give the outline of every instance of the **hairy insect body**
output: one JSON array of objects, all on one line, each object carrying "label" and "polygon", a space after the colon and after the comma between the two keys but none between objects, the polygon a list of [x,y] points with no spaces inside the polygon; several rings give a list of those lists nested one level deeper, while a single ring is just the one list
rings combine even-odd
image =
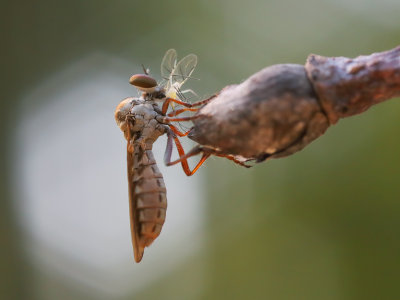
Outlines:
[{"label": "hairy insect body", "polygon": [[[165,218],[167,205],[166,190],[163,178],[157,166],[152,153],[152,145],[160,135],[167,134],[167,145],[163,161],[168,165],[170,161],[174,142],[181,157],[185,154],[178,137],[186,136],[189,132],[181,133],[171,122],[184,121],[187,117],[170,118],[186,111],[194,111],[191,107],[192,105],[174,98],[179,96],[183,99],[185,93],[194,93],[193,91],[180,89],[191,75],[197,63],[197,55],[190,54],[178,62],[176,51],[170,48],[164,56],[161,66],[161,72],[165,84],[160,84],[150,76],[148,69],[143,68],[145,74],[135,74],[131,76],[129,82],[139,90],[142,94],[140,98],[129,97],[121,101],[118,105],[115,112],[115,120],[122,131],[127,141],[127,157],[131,230],[135,261],[140,262],[143,256],[144,248],[150,245],[160,234]],[[180,110],[167,114],[169,106],[175,102],[189,108]],[[192,175],[186,160],[181,164],[186,174]],[[161,109],[156,103],[162,103]]]},{"label": "hairy insect body", "polygon": [[133,125],[131,129],[133,133],[139,136],[138,140],[144,144],[152,145],[157,139],[161,135],[165,133],[165,126],[158,121],[162,118],[160,114],[155,111],[156,104],[149,101],[144,101],[136,100],[130,112],[134,119]]},{"label": "hairy insect body", "polygon": [[161,124],[158,119],[163,117],[157,111],[157,106],[154,101],[135,98],[125,98],[117,107],[115,114],[115,118],[119,126],[123,132],[128,142],[127,152],[130,213],[132,240],[134,251],[135,259],[138,263],[142,258],[144,252],[144,248],[148,246],[157,238],[160,233],[165,220],[167,204],[166,191],[165,185],[163,177],[158,168],[152,152],[152,146],[159,136],[165,133],[167,129],[165,125]]}]

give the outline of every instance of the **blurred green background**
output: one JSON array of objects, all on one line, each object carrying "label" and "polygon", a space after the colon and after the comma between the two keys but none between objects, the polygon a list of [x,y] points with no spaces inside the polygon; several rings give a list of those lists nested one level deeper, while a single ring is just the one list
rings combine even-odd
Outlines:
[{"label": "blurred green background", "polygon": [[[210,159],[188,183],[199,182],[198,186],[187,193],[200,194],[199,229],[176,241],[169,252],[154,254],[148,249],[141,265],[133,264],[128,231],[120,236],[126,243],[127,256],[119,262],[117,258],[100,267],[95,263],[114,254],[95,256],[99,247],[87,248],[88,256],[83,256],[73,243],[57,243],[65,238],[52,229],[58,225],[67,234],[77,238],[80,226],[99,227],[106,220],[96,216],[98,212],[82,209],[81,215],[68,212],[62,215],[66,223],[54,218],[42,224],[50,214],[45,203],[37,210],[36,199],[51,188],[57,196],[67,193],[83,207],[94,198],[69,184],[75,167],[64,173],[70,159],[84,153],[75,173],[88,173],[93,165],[98,165],[97,176],[85,175],[82,190],[88,185],[102,186],[111,195],[115,194],[114,174],[100,166],[118,164],[115,174],[121,174],[123,190],[115,198],[107,198],[109,204],[127,202],[122,134],[113,123],[113,109],[121,99],[136,94],[127,82],[130,75],[139,71],[143,62],[158,80],[160,60],[167,49],[175,48],[180,56],[195,52],[199,57],[199,64],[194,74],[201,81],[193,81],[190,86],[202,97],[208,97],[228,84],[240,82],[263,67],[278,63],[304,63],[310,53],[328,56],[356,56],[390,49],[400,44],[400,2],[392,0],[376,1],[357,0],[213,1],[42,1],[4,1],[3,6],[1,55],[3,59],[1,99],[1,177],[0,228],[1,238],[0,273],[1,299],[306,299],[400,299],[400,138],[400,104],[397,98],[379,105],[363,114],[341,121],[307,148],[291,157],[267,162],[248,170],[218,158]],[[71,87],[92,80],[95,74],[103,74],[80,95],[79,88],[72,97],[79,106],[63,98]],[[89,141],[85,148],[73,137],[81,131],[79,125],[86,130],[83,135]],[[185,188],[186,184],[171,186],[174,179],[165,174],[169,192]],[[96,156],[96,152],[120,148],[121,155],[108,155]],[[53,140],[59,134],[72,151],[66,151]],[[93,229],[100,244],[107,245],[114,234],[107,241]],[[106,106],[104,120],[97,118],[103,111],[92,103]],[[118,219],[111,214],[106,221],[112,225]],[[123,86],[118,92],[109,93],[109,87]],[[128,224],[127,211],[118,211],[124,220]],[[54,196],[48,204],[58,205],[59,198]],[[45,234],[36,234],[35,221]],[[49,107],[53,107],[48,116],[40,114]],[[191,196],[181,198],[184,203],[192,202]],[[161,238],[168,240],[172,237],[163,231]],[[188,248],[186,255],[178,255],[179,250]],[[170,206],[168,214],[173,217],[174,209]],[[62,201],[68,211],[70,202]],[[146,267],[155,256],[160,258]],[[31,160],[30,154],[43,160]],[[83,272],[74,266],[86,266]],[[67,117],[81,114],[82,118]],[[170,205],[176,200],[169,196]],[[160,246],[156,240],[152,248]]]}]

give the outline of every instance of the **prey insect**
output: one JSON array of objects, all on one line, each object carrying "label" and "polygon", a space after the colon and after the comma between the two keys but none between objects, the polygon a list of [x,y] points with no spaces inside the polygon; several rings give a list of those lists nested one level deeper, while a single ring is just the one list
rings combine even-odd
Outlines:
[{"label": "prey insect", "polygon": [[190,54],[186,56],[178,62],[177,59],[177,52],[173,49],[169,49],[164,56],[162,60],[161,67],[161,74],[162,78],[166,81],[164,86],[165,92],[167,97],[176,99],[185,100],[185,94],[190,93],[197,96],[191,89],[181,90],[181,88],[186,81],[190,78],[197,64],[197,56],[194,54]]},{"label": "prey insect", "polygon": [[[185,76],[190,76],[195,66],[193,59],[184,59],[176,64],[173,57],[174,51],[169,50],[164,58],[162,67],[169,65],[173,67],[169,77],[169,82],[165,86],[159,85],[155,79],[150,76],[144,68],[145,74],[134,74],[129,81],[142,93],[140,97],[130,97],[123,100],[117,107],[115,113],[115,118],[127,141],[127,167],[129,190],[130,220],[135,262],[141,262],[145,247],[149,246],[159,235],[165,220],[167,206],[166,189],[162,175],[158,168],[152,152],[152,146],[159,136],[167,134],[168,140],[164,160],[166,164],[170,163],[174,141],[180,157],[185,155],[184,151],[178,138],[189,134],[178,130],[171,122],[180,121],[187,121],[187,117],[175,117],[185,111],[191,111],[193,107],[202,105],[202,102],[191,104],[167,96],[168,91],[172,88],[181,87],[186,80]],[[189,107],[174,111],[166,115],[170,103],[179,103]],[[180,164],[188,176],[196,172],[190,170],[187,161],[183,159]],[[158,107],[158,102],[163,103],[162,108]],[[186,60],[193,62],[183,64]],[[178,66],[180,71],[175,70]],[[164,75],[168,74],[165,70]]]}]

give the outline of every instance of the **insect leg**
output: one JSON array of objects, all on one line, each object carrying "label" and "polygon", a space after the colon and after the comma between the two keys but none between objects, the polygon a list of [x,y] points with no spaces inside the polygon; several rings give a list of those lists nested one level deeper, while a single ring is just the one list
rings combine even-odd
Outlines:
[{"label": "insect leg", "polygon": [[226,158],[241,166],[248,168],[252,167],[250,166],[252,165],[248,165],[243,161],[238,159],[233,155],[224,154],[214,149],[204,147],[199,145],[195,147],[190,151],[182,156],[180,152],[180,158],[174,161],[170,162],[171,155],[169,156],[169,160],[164,162],[167,166],[171,166],[176,164],[180,162],[186,161],[187,159],[200,153],[203,153],[203,155],[199,162],[193,170],[191,175],[195,173],[197,170],[204,162],[209,156],[214,155],[220,157]]},{"label": "insect leg", "polygon": [[[167,127],[167,144],[164,156],[164,162],[168,167],[170,160],[171,162],[171,158],[173,147],[173,141],[175,142],[180,157],[185,155],[183,148],[175,134],[172,130]],[[190,171],[188,163],[186,159],[182,159],[180,162],[185,173],[189,176]]]},{"label": "insect leg", "polygon": [[186,107],[190,107],[193,105],[177,99],[171,98],[166,98],[166,99],[163,104],[162,109],[162,114],[165,115],[168,109],[170,103],[176,103],[182,105]]},{"label": "insect leg", "polygon": [[178,137],[183,137],[188,135],[191,130],[191,129],[186,132],[181,132],[173,125],[169,123],[172,121],[176,121],[174,120],[180,121],[184,120],[185,121],[189,121],[195,118],[191,117],[179,118],[171,118],[160,115],[156,117],[156,120],[162,124],[165,124],[166,126],[164,130],[166,131],[169,135],[171,131],[176,135],[180,136]]},{"label": "insect leg", "polygon": [[173,122],[176,122],[191,121],[200,117],[202,116],[196,115],[187,117],[173,118],[160,115],[156,117],[157,121],[158,121],[163,124],[165,124],[169,126],[173,126],[169,123]]},{"label": "insect leg", "polygon": [[216,97],[217,97],[217,94],[214,95],[206,99],[196,102],[192,103],[191,106],[192,107],[194,107],[206,104],[207,103]]},{"label": "insect leg", "polygon": [[[189,176],[193,175],[206,160],[206,159],[210,157],[211,153],[204,153],[202,148],[199,146],[197,146],[194,148],[186,154],[181,155],[181,152],[180,154],[180,158],[176,160],[171,162],[170,160],[165,162],[167,166],[171,166],[176,164],[180,162],[187,161],[187,158],[189,158],[198,154],[203,153],[203,154],[200,160],[197,164],[192,171],[188,170],[184,170],[187,176]],[[178,144],[177,147],[178,149]]]},{"label": "insect leg", "polygon": [[201,117],[198,115],[193,115],[195,116],[183,117],[177,118],[165,117],[163,118],[163,122],[168,124],[170,122],[176,122],[191,121],[195,119]]},{"label": "insect leg", "polygon": [[[174,165],[178,163],[181,163],[183,169],[186,175],[189,176],[193,175],[205,161],[210,155],[210,154],[204,152],[202,157],[192,171],[190,169],[187,160],[190,157],[198,154],[203,151],[200,146],[194,147],[189,153],[185,154],[184,150],[179,140],[173,132],[169,130],[167,133],[168,138],[167,145],[164,157],[164,163],[168,166]],[[176,145],[179,155],[179,159],[172,162],[171,163],[172,147],[172,141],[174,141]]]},{"label": "insect leg", "polygon": [[205,104],[217,96],[215,95],[211,97],[204,100],[199,101],[194,103],[187,103],[183,101],[177,99],[171,98],[166,98],[166,99],[163,104],[162,109],[162,113],[165,115],[168,109],[168,107],[171,102],[179,104],[190,108],[198,106]]},{"label": "insect leg", "polygon": [[199,109],[197,108],[182,108],[184,109],[180,109],[172,112],[166,115],[169,117],[175,116],[180,114],[186,111],[196,111]]},{"label": "insect leg", "polygon": [[190,132],[192,130],[187,130],[189,131],[182,133],[184,132],[179,131],[174,125],[168,124],[168,125],[173,132],[180,137],[182,137],[187,136]]},{"label": "insect leg", "polygon": [[234,163],[239,164],[239,165],[244,167],[249,168],[252,166],[250,165],[248,165],[244,163],[245,162],[239,160],[232,155],[221,154],[217,152],[213,152],[215,153],[211,153],[219,157],[223,157],[233,161]]},{"label": "insect leg", "polygon": [[180,92],[183,94],[190,93],[195,96],[198,97],[198,95],[191,89],[187,89]]},{"label": "insect leg", "polygon": [[191,172],[190,175],[186,174],[189,176],[193,175],[199,168],[210,156],[210,154],[203,153],[203,154],[200,160],[195,167]]}]

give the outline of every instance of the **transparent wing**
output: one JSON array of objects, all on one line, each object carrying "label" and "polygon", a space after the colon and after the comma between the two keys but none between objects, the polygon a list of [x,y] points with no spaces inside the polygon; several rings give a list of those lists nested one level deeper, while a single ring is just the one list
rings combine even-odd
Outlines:
[{"label": "transparent wing", "polygon": [[177,53],[175,49],[169,49],[165,54],[162,60],[161,67],[161,74],[163,79],[168,80],[176,65],[177,61]]},{"label": "transparent wing", "polygon": [[179,85],[179,86],[183,85],[186,80],[190,77],[194,70],[197,64],[197,56],[194,54],[189,54],[177,63],[171,74],[171,79],[172,83],[176,83],[176,81]]}]

